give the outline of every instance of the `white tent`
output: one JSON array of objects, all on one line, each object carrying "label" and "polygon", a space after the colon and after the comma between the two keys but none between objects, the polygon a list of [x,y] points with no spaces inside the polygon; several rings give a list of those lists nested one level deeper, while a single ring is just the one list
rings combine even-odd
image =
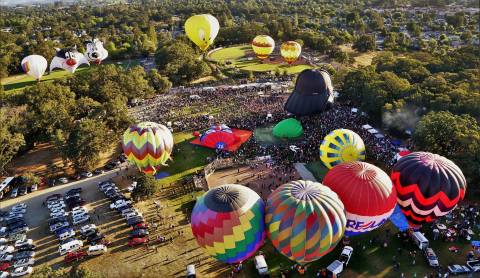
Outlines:
[{"label": "white tent", "polygon": [[384,135],[380,134],[381,133],[376,133],[374,136],[379,139],[384,138]]},{"label": "white tent", "polygon": [[372,128],[373,129],[368,129],[367,131],[372,134],[377,134],[378,132],[376,129]]},{"label": "white tent", "polygon": [[373,127],[367,124],[362,126],[363,129],[368,129],[366,130],[371,129],[373,128]]},{"label": "white tent", "polygon": [[352,107],[351,112],[356,113],[358,112],[358,109],[357,108],[353,108]]}]

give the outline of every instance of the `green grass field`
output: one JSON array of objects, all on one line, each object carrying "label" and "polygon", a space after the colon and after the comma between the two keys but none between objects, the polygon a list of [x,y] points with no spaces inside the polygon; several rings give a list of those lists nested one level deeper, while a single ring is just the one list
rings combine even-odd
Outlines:
[{"label": "green grass field", "polygon": [[[15,75],[2,79],[1,83],[4,87],[5,92],[10,93],[17,93],[21,91],[25,88],[32,85],[36,84],[37,82],[35,79],[25,74],[20,74],[19,75]],[[48,75],[48,69],[45,74],[41,79],[40,82],[51,82],[58,79],[66,78],[75,74],[79,74],[90,71],[96,65],[91,65],[90,67],[83,65],[76,70],[74,74],[64,70],[57,69]],[[122,66],[128,68],[139,65],[140,59],[135,59],[116,62],[108,62],[105,64],[112,63],[117,64]]]},{"label": "green grass field", "polygon": [[232,66],[241,70],[247,71],[262,72],[268,72],[275,71],[278,67],[282,72],[286,70],[288,74],[294,74],[302,71],[305,69],[313,68],[308,65],[298,65],[290,66],[287,64],[264,64],[259,60],[252,55],[252,51],[250,45],[239,45],[241,46],[236,46],[222,49],[212,52],[209,57],[212,60],[222,63],[230,62]]}]

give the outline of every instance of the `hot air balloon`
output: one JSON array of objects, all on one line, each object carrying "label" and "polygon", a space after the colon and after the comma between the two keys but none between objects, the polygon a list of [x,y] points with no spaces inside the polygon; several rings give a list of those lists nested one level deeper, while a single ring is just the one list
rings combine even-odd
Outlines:
[{"label": "hot air balloon", "polygon": [[281,55],[288,64],[292,64],[294,62],[300,57],[301,51],[301,45],[298,43],[294,41],[287,41],[282,44],[280,49]]},{"label": "hot air balloon", "polygon": [[203,146],[215,149],[221,150],[228,149],[228,147],[234,145],[239,139],[229,127],[223,124],[221,125],[217,125],[212,127],[201,135],[200,140]]},{"label": "hot air balloon", "polygon": [[131,126],[124,132],[122,145],[123,151],[127,157],[128,160],[139,168],[139,170],[147,174],[154,175],[158,167],[165,164],[170,157],[173,149],[173,137],[169,129],[163,125],[151,122],[143,122],[132,126]]},{"label": "hot air balloon", "polygon": [[257,58],[262,59],[262,60],[267,58],[273,51],[275,47],[275,43],[273,39],[270,36],[266,35],[258,35],[253,39],[252,44],[252,48]]},{"label": "hot air balloon", "polygon": [[219,31],[219,23],[217,19],[213,16],[209,14],[201,14],[192,16],[185,21],[185,31],[190,40],[196,44],[204,52],[213,42]]},{"label": "hot air balloon", "polygon": [[345,206],[347,222],[345,235],[351,236],[371,231],[383,225],[388,219],[393,212],[397,202],[397,197],[395,189],[388,175],[378,167],[368,163],[356,161],[342,163],[335,166],[326,174],[322,183],[332,189],[338,196]]},{"label": "hot air balloon", "polygon": [[319,183],[310,181],[299,180],[297,181],[292,181],[277,188],[267,199],[265,222],[268,236],[277,250],[288,258],[301,264],[305,264],[319,259],[334,249],[344,234],[346,222],[344,206],[337,194],[327,187]]},{"label": "hot air balloon", "polygon": [[238,184],[229,184],[211,189],[198,199],[193,209],[191,217],[191,225],[193,234],[196,239],[198,244],[205,249],[207,253],[220,261],[231,264],[240,262],[245,260],[252,256],[263,244],[265,237],[264,210],[265,208],[264,203],[258,194],[249,188]]},{"label": "hot air balloon", "polygon": [[430,222],[437,218],[447,214],[456,207],[457,203],[464,198],[466,191],[466,180],[460,168],[450,160],[442,156],[426,152],[414,152],[399,159],[392,169],[391,178],[397,191],[398,203],[402,211],[405,215],[411,227],[418,227],[425,223]]},{"label": "hot air balloon", "polygon": [[280,138],[297,138],[304,134],[303,133],[303,128],[300,122],[297,120],[293,118],[289,118],[281,121],[276,125],[275,126],[272,131],[273,135]]},{"label": "hot air balloon", "polygon": [[74,73],[77,68],[82,64],[90,65],[87,59],[82,53],[78,52],[76,46],[75,47],[62,49],[56,48],[56,55],[52,60],[50,64],[50,72],[56,68],[61,68],[66,70],[70,72],[70,73]]},{"label": "hot air balloon", "polygon": [[86,48],[86,52],[84,54],[87,59],[91,62],[95,63],[96,64],[100,64],[102,61],[108,57],[108,52],[103,46],[103,42],[97,39],[93,39],[92,41],[86,41],[85,44]]},{"label": "hot air balloon", "polygon": [[46,70],[48,66],[48,62],[47,61],[43,56],[39,55],[30,55],[22,59],[21,64],[22,68],[26,74],[38,80],[42,77]]},{"label": "hot air balloon", "polygon": [[284,107],[286,111],[295,115],[302,116],[313,115],[322,112],[330,107],[333,103],[334,99],[332,82],[331,81],[330,76],[326,71],[305,69],[299,74],[297,78],[294,90],[290,95]]},{"label": "hot air balloon", "polygon": [[341,163],[345,162],[354,161],[365,160],[365,148],[364,143],[360,136],[354,132],[350,130],[346,129],[336,129],[328,134],[324,139],[320,147],[320,158],[326,167],[330,169],[334,166]]}]

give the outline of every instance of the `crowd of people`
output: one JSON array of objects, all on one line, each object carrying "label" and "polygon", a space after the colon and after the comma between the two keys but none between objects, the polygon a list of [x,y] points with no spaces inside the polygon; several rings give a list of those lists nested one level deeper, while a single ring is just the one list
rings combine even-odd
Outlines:
[{"label": "crowd of people", "polygon": [[[146,101],[137,107],[132,108],[132,112],[135,118],[141,121],[152,121],[162,123],[176,131],[201,131],[219,122],[235,128],[251,130],[261,127],[272,125],[290,116],[284,109],[284,104],[288,96],[287,90],[288,80],[274,84],[270,83],[256,83],[245,85],[206,87],[175,88],[174,92],[158,96],[154,99]],[[330,110],[317,115],[300,118],[305,132],[302,140],[295,142],[298,150],[294,152],[286,145],[265,144],[253,137],[233,155],[236,160],[251,159],[257,156],[271,155],[276,163],[283,164],[290,164],[294,162],[309,162],[318,160],[319,146],[325,136],[334,129],[343,128],[351,129],[361,136],[366,146],[367,157],[377,161],[381,161],[386,167],[393,166],[396,149],[388,136],[381,138],[376,137],[361,127],[368,122],[368,117],[360,112],[352,111],[352,107],[336,103]]]}]

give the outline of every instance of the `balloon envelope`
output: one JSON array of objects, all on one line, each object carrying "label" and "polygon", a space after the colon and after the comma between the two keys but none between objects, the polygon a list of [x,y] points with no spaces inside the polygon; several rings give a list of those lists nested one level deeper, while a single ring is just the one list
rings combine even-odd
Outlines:
[{"label": "balloon envelope", "polygon": [[273,39],[270,36],[266,35],[258,35],[253,39],[252,43],[252,47],[253,51],[257,57],[257,58],[262,59],[266,59],[273,51],[275,47],[275,43]]},{"label": "balloon envelope", "polygon": [[73,74],[79,66],[83,64],[89,65],[87,58],[81,53],[77,51],[76,47],[71,48],[56,49],[56,54],[50,63],[50,71],[56,68],[60,68],[68,71]]},{"label": "balloon envelope", "polygon": [[38,80],[42,77],[46,70],[48,66],[48,62],[47,61],[43,56],[39,55],[30,55],[22,59],[21,64],[22,68],[26,74]]},{"label": "balloon envelope", "polygon": [[345,206],[347,222],[346,227],[346,235],[351,236],[371,231],[383,225],[393,212],[397,201],[397,197],[395,189],[388,175],[381,169],[371,164],[357,161],[347,162],[334,166],[326,175],[323,180],[323,184],[332,189],[339,197]]},{"label": "balloon envelope", "polygon": [[442,156],[426,152],[414,152],[399,159],[392,169],[391,178],[397,191],[398,203],[406,217],[412,227],[417,227],[432,221],[437,218],[447,214],[464,198],[466,191],[466,180],[460,168],[454,163],[448,159]]},{"label": "balloon envelope", "polygon": [[299,180],[290,182],[279,187],[268,197],[265,220],[267,229],[267,234],[278,251],[290,259],[302,264],[314,261],[325,255],[334,249],[344,234],[346,222],[344,206],[337,194],[327,187],[319,183],[310,181]]},{"label": "balloon envelope", "polygon": [[281,55],[288,64],[292,64],[294,62],[299,58],[301,53],[301,49],[302,49],[300,44],[294,41],[287,41],[282,44],[280,50]]},{"label": "balloon envelope", "polygon": [[85,42],[86,51],[84,54],[88,61],[92,62],[96,64],[99,64],[108,57],[108,52],[103,46],[103,42],[97,39],[93,39],[95,40]]},{"label": "balloon envelope", "polygon": [[389,220],[396,226],[398,230],[402,232],[408,230],[409,228],[409,224],[399,205],[396,205],[394,211],[390,217]]},{"label": "balloon envelope", "polygon": [[203,146],[215,149],[222,150],[227,149],[238,141],[237,137],[234,133],[228,126],[224,125],[217,125],[212,127],[201,135],[200,140]]},{"label": "balloon envelope", "polygon": [[346,129],[338,129],[329,133],[324,139],[320,147],[320,158],[326,167],[330,169],[336,165],[344,162],[365,160],[365,148],[364,143],[360,136],[354,132],[350,130]]},{"label": "balloon envelope", "polygon": [[274,136],[281,138],[296,138],[302,135],[303,133],[303,128],[300,122],[297,120],[293,118],[289,118],[281,121],[274,127],[272,132]]},{"label": "balloon envelope", "polygon": [[123,151],[127,157],[128,160],[139,168],[143,172],[147,174],[155,174],[158,167],[165,164],[170,157],[173,149],[173,137],[169,129],[162,125],[151,122],[144,122],[131,126],[124,132],[122,145]]},{"label": "balloon envelope", "polygon": [[192,212],[191,219],[192,232],[198,243],[208,254],[225,263],[237,263],[245,260],[252,256],[263,244],[265,237],[264,210],[265,208],[263,201],[258,194],[249,188],[241,185],[233,184],[229,184],[211,189],[197,200]]},{"label": "balloon envelope", "polygon": [[219,31],[219,23],[217,19],[213,16],[209,14],[201,14],[192,16],[185,21],[185,30],[186,34],[190,40],[196,44],[201,50],[205,51],[213,42],[217,35]]},{"label": "balloon envelope", "polygon": [[327,109],[334,100],[333,93],[333,88],[330,76],[327,72],[319,70],[313,70],[307,69],[300,73],[297,78],[294,90],[285,104],[285,110],[290,113],[300,116],[313,115],[322,112]]}]

